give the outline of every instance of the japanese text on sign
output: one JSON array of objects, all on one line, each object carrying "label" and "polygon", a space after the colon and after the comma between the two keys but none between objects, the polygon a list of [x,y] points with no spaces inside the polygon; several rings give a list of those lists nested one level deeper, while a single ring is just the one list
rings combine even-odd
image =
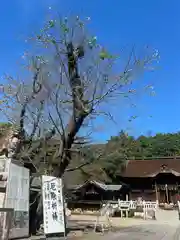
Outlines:
[{"label": "japanese text on sign", "polygon": [[45,234],[56,233],[64,233],[65,231],[64,207],[63,203],[62,188],[62,183],[61,179],[49,176],[42,176],[42,181],[43,201],[44,222],[44,228]]}]

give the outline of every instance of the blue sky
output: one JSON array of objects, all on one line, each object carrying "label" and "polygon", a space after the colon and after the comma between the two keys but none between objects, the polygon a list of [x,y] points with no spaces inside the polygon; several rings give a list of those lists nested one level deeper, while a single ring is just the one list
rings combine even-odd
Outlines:
[{"label": "blue sky", "polygon": [[[97,35],[99,41],[113,52],[120,53],[123,47],[135,45],[139,47],[149,44],[148,45],[159,50],[161,56],[160,63],[156,71],[145,75],[142,81],[146,81],[154,85],[156,93],[156,97],[143,96],[138,98],[136,114],[139,117],[130,124],[127,120],[131,113],[131,109],[127,109],[121,104],[117,104],[115,108],[111,106],[113,114],[117,124],[109,122],[105,124],[103,119],[98,119],[96,125],[102,125],[103,131],[94,134],[94,138],[98,141],[103,141],[116,134],[122,128],[129,130],[132,135],[146,134],[149,130],[153,133],[160,132],[172,132],[180,130],[180,32],[180,1],[176,0],[169,1],[165,0],[113,0],[109,1],[91,0],[68,0],[64,1],[58,0],[19,0],[7,1],[1,0],[0,17],[1,34],[0,41],[0,76],[5,73],[9,73],[15,75],[19,73],[19,62],[24,51],[26,50],[27,46],[24,40],[38,30],[47,16],[49,6],[52,6],[52,11],[58,10],[61,14],[66,15],[71,13],[82,16],[91,16],[91,21],[90,30]],[[151,114],[152,118],[148,118]]]}]

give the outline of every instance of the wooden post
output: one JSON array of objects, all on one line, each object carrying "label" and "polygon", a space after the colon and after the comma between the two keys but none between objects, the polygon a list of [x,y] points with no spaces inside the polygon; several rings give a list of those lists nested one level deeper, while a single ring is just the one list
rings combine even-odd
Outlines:
[{"label": "wooden post", "polygon": [[168,191],[168,187],[166,183],[165,185],[166,197],[167,203],[169,203]]},{"label": "wooden post", "polygon": [[127,193],[126,196],[126,201],[130,200],[127,198],[129,197]]},{"label": "wooden post", "polygon": [[160,202],[159,201],[159,198],[158,193],[157,184],[155,180],[155,187],[156,197],[156,201]]}]

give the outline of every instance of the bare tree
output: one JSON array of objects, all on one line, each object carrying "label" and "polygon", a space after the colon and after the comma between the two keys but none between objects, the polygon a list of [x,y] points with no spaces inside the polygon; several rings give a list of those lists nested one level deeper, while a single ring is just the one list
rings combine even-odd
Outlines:
[{"label": "bare tree", "polygon": [[[92,130],[90,128],[91,124],[101,113],[111,118],[113,118],[107,109],[111,108],[112,101],[119,101],[120,98],[126,97],[130,99],[136,90],[134,88],[134,79],[140,78],[143,72],[152,68],[159,56],[157,51],[151,51],[147,48],[147,54],[138,58],[134,47],[133,47],[125,64],[118,66],[121,61],[117,56],[112,55],[103,47],[98,44],[96,37],[90,36],[87,32],[84,24],[78,16],[72,21],[68,21],[67,18],[58,20],[50,20],[41,31],[39,35],[32,38],[36,43],[38,54],[26,54],[28,73],[22,81],[16,80],[10,76],[5,76],[10,84],[2,86],[3,92],[3,98],[1,102],[1,108],[16,127],[15,135],[16,139],[12,152],[13,157],[21,159],[28,159],[38,166],[40,160],[49,161],[53,169],[53,175],[61,177],[71,161],[73,153],[80,153],[80,147],[85,140],[79,136],[83,133],[89,134]],[[48,145],[52,137],[58,143],[54,152],[49,157],[47,154]],[[87,164],[82,163],[77,169]],[[7,114],[8,108],[11,114]]]},{"label": "bare tree", "polygon": [[[146,48],[146,53],[138,57],[134,47],[130,52],[127,60],[124,65],[121,57],[111,55],[105,48],[98,44],[97,38],[88,34],[83,21],[78,16],[72,21],[67,19],[51,20],[45,24],[39,35],[32,38],[35,42],[36,49],[35,53],[25,54],[25,67],[27,71],[23,76],[23,80],[16,79],[6,74],[6,84],[1,86],[0,102],[1,110],[7,117],[14,127],[10,143],[7,148],[10,156],[21,161],[27,160],[33,163],[36,168],[41,174],[45,171],[59,177],[63,175],[66,170],[70,172],[83,167],[90,162],[84,162],[73,169],[67,168],[69,164],[73,159],[74,154],[80,154],[83,159],[84,153],[81,148],[92,131],[92,122],[102,114],[112,119],[109,109],[113,103],[118,101],[123,98],[130,99],[136,91],[134,80],[140,78],[142,74],[145,70],[151,70],[154,64],[159,59],[158,52]],[[39,199],[38,216],[42,215],[42,203]],[[55,149],[51,149],[51,142],[54,142]],[[43,162],[45,167],[39,168]],[[148,86],[146,88],[152,88]]]}]

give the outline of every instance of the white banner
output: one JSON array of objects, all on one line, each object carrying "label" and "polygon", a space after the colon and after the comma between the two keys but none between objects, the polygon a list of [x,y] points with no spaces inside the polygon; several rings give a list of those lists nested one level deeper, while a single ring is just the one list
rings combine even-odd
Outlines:
[{"label": "white banner", "polygon": [[43,206],[44,226],[44,233],[46,234],[59,233],[65,233],[65,222],[64,207],[63,190],[62,181],[61,179],[50,176],[42,176],[42,186]]},{"label": "white banner", "polygon": [[11,162],[10,161],[9,168],[9,172],[8,177],[6,194],[5,205],[6,208],[13,208],[14,210],[14,215],[13,224],[12,228],[10,232],[10,239],[14,238],[27,237],[29,236],[29,169],[22,167],[24,166],[19,166]]}]

